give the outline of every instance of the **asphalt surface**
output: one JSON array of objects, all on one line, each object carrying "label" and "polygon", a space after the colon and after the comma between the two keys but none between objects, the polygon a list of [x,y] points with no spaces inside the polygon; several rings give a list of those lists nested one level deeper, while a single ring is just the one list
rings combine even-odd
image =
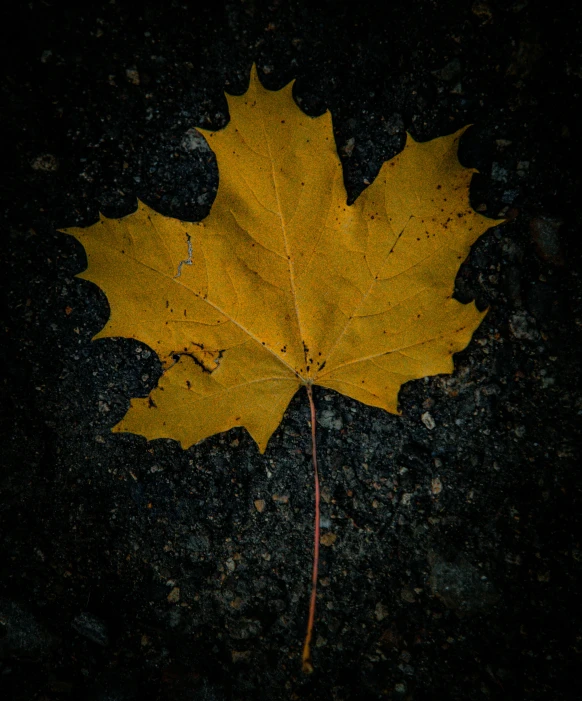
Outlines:
[{"label": "asphalt surface", "polygon": [[[4,699],[55,701],[351,699],[579,699],[573,688],[580,657],[580,328],[582,324],[580,265],[580,170],[573,156],[580,143],[582,72],[581,15],[574,5],[530,2],[404,3],[307,2],[147,3],[134,10],[119,0],[69,8],[37,0],[16,4],[2,23],[2,259],[2,467],[0,478],[0,693]],[[481,237],[456,278],[456,297],[490,309],[468,348],[455,356],[455,374],[408,383],[400,392],[402,416],[394,416],[316,387],[322,485],[322,555],[312,677],[303,677],[300,662],[310,585],[313,496],[307,396],[297,394],[263,456],[243,429],[210,438],[184,452],[176,442],[110,433],[134,397],[147,395],[161,374],[160,362],[150,348],[128,339],[91,340],[109,317],[107,298],[94,284],[74,278],[87,265],[82,245],[57,230],[133,212],[139,198],[163,214],[198,222],[209,213],[219,182],[214,156],[193,137],[192,128],[221,129],[229,120],[224,92],[244,93],[253,61],[265,86],[276,90],[295,78],[294,96],[310,116],[330,109],[350,203],[403,146],[406,131],[424,141],[473,123],[461,141],[461,161],[481,172],[472,179],[471,202],[478,212],[510,220]]]}]

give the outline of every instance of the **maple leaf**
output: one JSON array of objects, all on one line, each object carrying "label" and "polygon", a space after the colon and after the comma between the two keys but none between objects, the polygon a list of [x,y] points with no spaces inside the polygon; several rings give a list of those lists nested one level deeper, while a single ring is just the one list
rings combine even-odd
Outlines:
[{"label": "maple leaf", "polygon": [[91,227],[65,229],[84,245],[89,267],[78,276],[97,284],[107,295],[111,311],[107,325],[94,338],[123,336],[137,339],[157,351],[165,371],[149,398],[132,400],[128,413],[112,430],[141,434],[149,439],[174,438],[185,448],[211,435],[244,425],[263,452],[298,387],[319,385],[396,414],[399,388],[409,380],[453,371],[453,354],[465,348],[485,313],[452,298],[455,275],[476,239],[497,222],[474,212],[469,203],[469,185],[474,169],[462,167],[457,158],[458,142],[464,130],[421,144],[408,135],[404,151],[383,165],[374,182],[349,207],[329,111],[315,119],[303,114],[292,98],[292,83],[277,92],[264,89],[253,66],[249,88],[243,96],[227,96],[231,120],[221,131],[200,130],[217,157],[220,187],[208,218],[197,224],[162,216],[140,202],[135,213],[120,219],[103,218]]},{"label": "maple leaf", "polygon": [[297,389],[305,384],[310,402],[315,486],[315,513],[312,585],[307,630],[302,656],[304,672],[313,672],[310,649],[314,623],[320,542],[320,499],[312,386],[316,384],[397,414],[398,391],[405,382],[432,374],[453,372],[453,354],[465,348],[485,313],[452,299],[455,275],[476,239],[497,222],[477,214],[469,204],[469,185],[474,170],[461,166],[456,153],[463,130],[422,144],[408,136],[404,151],[383,165],[374,182],[349,207],[329,113],[313,119],[303,114],[292,99],[292,84],[274,93],[263,88],[253,67],[248,91],[242,97],[227,96],[231,118],[226,128],[216,132],[200,130],[217,157],[220,186],[209,216],[201,223],[188,223],[160,215],[139,201],[136,213],[120,219],[103,218],[92,227],[66,229],[85,246],[89,267],[79,275],[103,288],[112,309],[107,325],[94,338],[125,336],[144,342],[158,353],[165,371],[149,398],[132,400],[128,413],[112,430],[141,434],[150,439],[175,438],[186,448],[210,435],[244,425],[263,452]]}]

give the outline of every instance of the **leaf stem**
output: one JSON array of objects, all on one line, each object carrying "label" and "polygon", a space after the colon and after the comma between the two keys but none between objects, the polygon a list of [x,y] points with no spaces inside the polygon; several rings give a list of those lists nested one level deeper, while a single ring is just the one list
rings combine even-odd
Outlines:
[{"label": "leaf stem", "polygon": [[311,417],[312,455],[314,473],[315,495],[315,516],[313,562],[312,583],[307,630],[303,647],[302,658],[302,671],[306,674],[311,674],[314,670],[311,660],[310,646],[313,630],[315,614],[319,559],[320,531],[320,493],[316,446],[316,413],[311,384],[307,384],[306,387],[310,405]]}]

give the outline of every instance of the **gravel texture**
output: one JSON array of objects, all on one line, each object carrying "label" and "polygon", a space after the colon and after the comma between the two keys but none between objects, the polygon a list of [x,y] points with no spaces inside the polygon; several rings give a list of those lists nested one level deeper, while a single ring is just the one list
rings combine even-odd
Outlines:
[{"label": "gravel texture", "polygon": [[[573,154],[581,139],[581,17],[575,3],[491,2],[220,2],[200,4],[144,2],[137,10],[118,0],[68,6],[34,0],[13,5],[14,16],[3,20],[2,135],[3,298],[2,469],[0,476],[0,696],[15,701],[185,701],[429,699],[579,699],[572,689],[580,653],[580,498],[581,182]],[[324,390],[315,390],[322,479],[322,556],[312,677],[301,676],[300,659],[310,584],[313,496],[308,402],[303,391],[295,397],[263,456],[243,429],[217,435],[184,452],[176,442],[109,433],[127,409],[130,397],[146,396],[161,374],[159,360],[148,347],[126,339],[91,340],[108,319],[108,300],[94,284],[74,278],[87,264],[82,246],[57,229],[133,212],[137,197],[164,214],[196,222],[208,214],[219,182],[215,158],[192,128],[221,129],[229,120],[223,91],[244,93],[253,61],[265,86],[276,90],[295,78],[296,102],[311,116],[330,109],[350,202],[373,180],[382,162],[402,149],[406,131],[423,141],[473,123],[461,141],[461,161],[480,170],[471,187],[472,206],[487,215],[510,220],[481,237],[456,279],[456,297],[490,309],[468,348],[455,357],[455,374],[408,383],[400,392],[402,416],[394,416]]]}]

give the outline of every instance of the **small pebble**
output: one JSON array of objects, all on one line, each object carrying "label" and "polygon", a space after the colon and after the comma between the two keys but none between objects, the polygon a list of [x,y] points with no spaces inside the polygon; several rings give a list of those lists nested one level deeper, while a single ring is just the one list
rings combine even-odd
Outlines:
[{"label": "small pebble", "polygon": [[337,534],[329,532],[324,534],[320,538],[320,544],[327,547],[331,547],[337,539]]},{"label": "small pebble", "polygon": [[130,69],[126,69],[125,73],[127,78],[129,82],[135,85],[139,85],[140,83],[140,78],[139,73],[136,69],[132,68]]},{"label": "small pebble", "polygon": [[180,599],[180,588],[178,587],[173,587],[167,597],[167,601],[170,603],[177,603]]},{"label": "small pebble", "polygon": [[375,608],[375,616],[378,621],[382,621],[388,616],[390,612],[388,608],[382,603],[378,601]]},{"label": "small pebble", "polygon": [[42,154],[37,157],[32,161],[31,166],[34,170],[37,170],[47,172],[53,172],[58,170],[59,166],[58,161],[54,155],[50,154]]},{"label": "small pebble", "polygon": [[254,501],[254,505],[256,509],[259,513],[263,512],[265,508],[265,501],[262,499],[258,499]]},{"label": "small pebble", "polygon": [[318,423],[323,427],[330,430],[341,430],[343,427],[343,423],[342,418],[331,409],[326,409],[321,411],[318,419]]},{"label": "small pebble", "polygon": [[432,430],[435,428],[436,424],[431,414],[427,411],[421,415],[421,419],[423,423],[428,430]]},{"label": "small pebble", "polygon": [[273,501],[278,502],[276,503],[287,504],[289,501],[289,497],[290,496],[286,495],[273,494],[272,497]]},{"label": "small pebble", "polygon": [[250,650],[240,651],[233,650],[231,653],[233,663],[247,662],[250,660],[252,653]]}]

